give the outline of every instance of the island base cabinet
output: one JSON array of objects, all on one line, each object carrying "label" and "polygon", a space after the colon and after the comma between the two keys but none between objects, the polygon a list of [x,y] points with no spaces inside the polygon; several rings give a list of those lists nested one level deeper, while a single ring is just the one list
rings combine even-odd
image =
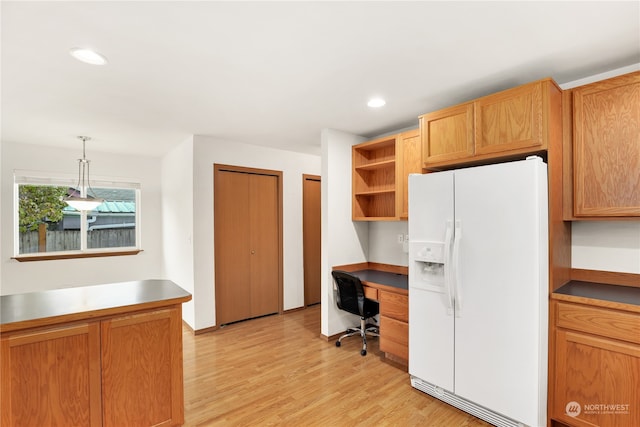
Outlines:
[{"label": "island base cabinet", "polygon": [[640,345],[633,344],[566,330],[557,330],[556,335],[556,383],[554,409],[554,418],[569,426],[631,427],[640,426],[640,391],[638,387],[640,380]]},{"label": "island base cabinet", "polygon": [[21,332],[2,337],[1,346],[1,425],[17,427],[26,426],[101,426],[100,355],[100,331],[98,321],[65,326]]},{"label": "island base cabinet", "polygon": [[23,330],[3,334],[1,341],[1,407],[0,426],[5,427],[55,427],[125,427],[176,426],[184,423],[181,305],[173,305],[150,310],[124,314],[81,323],[64,324],[56,327]]},{"label": "island base cabinet", "polygon": [[103,427],[136,426],[175,426],[183,423],[183,396],[181,322],[180,310],[173,308],[114,318],[102,322],[102,359]]}]

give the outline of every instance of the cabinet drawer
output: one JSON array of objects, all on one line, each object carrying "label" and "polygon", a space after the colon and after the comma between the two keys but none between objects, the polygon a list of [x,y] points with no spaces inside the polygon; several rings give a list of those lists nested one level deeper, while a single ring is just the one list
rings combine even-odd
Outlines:
[{"label": "cabinet drawer", "polygon": [[399,320],[404,322],[408,322],[408,296],[392,292],[383,291],[379,291],[380,311],[381,315],[391,318]]},{"label": "cabinet drawer", "polygon": [[392,340],[400,344],[404,345],[408,345],[408,323],[380,315],[380,332],[381,337]]},{"label": "cabinet drawer", "polygon": [[380,340],[380,350],[386,353],[388,353],[408,361],[408,346],[406,345],[400,344],[392,340],[381,337]]},{"label": "cabinet drawer", "polygon": [[623,312],[604,308],[586,306],[568,303],[558,302],[556,312],[557,326],[563,328],[580,331],[602,336],[636,343],[640,343],[640,314]]},{"label": "cabinet drawer", "polygon": [[365,297],[370,299],[377,300],[378,300],[378,290],[375,288],[368,286],[363,286],[364,293]]},{"label": "cabinet drawer", "polygon": [[380,349],[385,352],[393,354],[404,359],[408,359],[408,325],[407,323],[383,316],[380,316]]}]

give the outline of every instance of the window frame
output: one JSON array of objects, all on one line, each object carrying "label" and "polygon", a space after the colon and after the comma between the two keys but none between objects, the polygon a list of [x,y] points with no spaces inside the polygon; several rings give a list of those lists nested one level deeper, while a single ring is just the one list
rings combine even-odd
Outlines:
[{"label": "window frame", "polygon": [[80,249],[50,252],[41,252],[20,254],[19,241],[20,237],[19,224],[19,185],[61,186],[78,188],[77,176],[75,180],[71,175],[65,174],[48,173],[39,171],[26,171],[14,170],[13,225],[14,238],[13,243],[13,259],[20,262],[65,259],[135,255],[143,251],[142,246],[141,201],[141,186],[139,182],[126,181],[109,178],[92,179],[90,184],[92,188],[130,189],[135,191],[135,202],[136,206],[135,217],[135,246],[104,248],[87,248],[88,226],[87,222],[88,211],[80,211]]}]

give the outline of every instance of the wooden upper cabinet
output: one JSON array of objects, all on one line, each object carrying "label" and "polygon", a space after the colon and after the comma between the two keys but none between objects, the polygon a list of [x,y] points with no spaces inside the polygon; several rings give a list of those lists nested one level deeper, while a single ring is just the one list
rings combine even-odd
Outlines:
[{"label": "wooden upper cabinet", "polygon": [[466,103],[420,116],[420,130],[422,141],[422,154],[424,163],[429,164],[468,158],[474,154],[474,142],[473,138],[474,120],[474,103]]},{"label": "wooden upper cabinet", "polygon": [[400,170],[397,166],[398,140],[397,134],[359,144],[352,147],[352,191],[353,195],[352,206],[352,220],[397,220],[399,216],[399,199],[396,197]]},{"label": "wooden upper cabinet", "polygon": [[496,159],[521,158],[527,155],[544,152],[554,140],[560,143],[562,132],[562,92],[552,79],[547,78],[490,95],[462,104],[420,116],[424,168],[429,169],[438,169],[457,165],[486,163]]},{"label": "wooden upper cabinet", "polygon": [[599,217],[640,216],[640,71],[579,87],[573,90],[573,166],[574,216],[579,217]]},{"label": "wooden upper cabinet", "polygon": [[409,131],[401,132],[399,139],[399,148],[402,156],[401,160],[397,166],[400,170],[401,179],[399,193],[401,196],[401,206],[400,219],[408,219],[408,178],[409,174],[421,173],[422,169],[421,164],[421,150],[420,129],[415,129]]},{"label": "wooden upper cabinet", "polygon": [[422,173],[422,151],[419,128],[408,131],[380,138],[353,146],[352,151],[352,190],[353,194],[352,207],[352,217],[353,221],[402,220],[408,219],[408,175],[414,173]]},{"label": "wooden upper cabinet", "polygon": [[531,147],[539,149],[546,149],[547,141],[545,137],[544,118],[543,85],[549,85],[550,80],[531,83],[481,98],[475,101],[475,151],[477,155]]}]

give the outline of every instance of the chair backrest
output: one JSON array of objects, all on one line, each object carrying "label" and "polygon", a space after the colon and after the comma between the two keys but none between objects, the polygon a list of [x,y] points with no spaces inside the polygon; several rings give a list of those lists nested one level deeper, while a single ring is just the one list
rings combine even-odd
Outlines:
[{"label": "chair backrest", "polygon": [[364,308],[364,299],[365,301],[363,286],[359,278],[356,276],[347,272],[338,270],[332,271],[332,275],[337,287],[336,299],[338,308],[345,311],[358,315],[363,316]]}]

